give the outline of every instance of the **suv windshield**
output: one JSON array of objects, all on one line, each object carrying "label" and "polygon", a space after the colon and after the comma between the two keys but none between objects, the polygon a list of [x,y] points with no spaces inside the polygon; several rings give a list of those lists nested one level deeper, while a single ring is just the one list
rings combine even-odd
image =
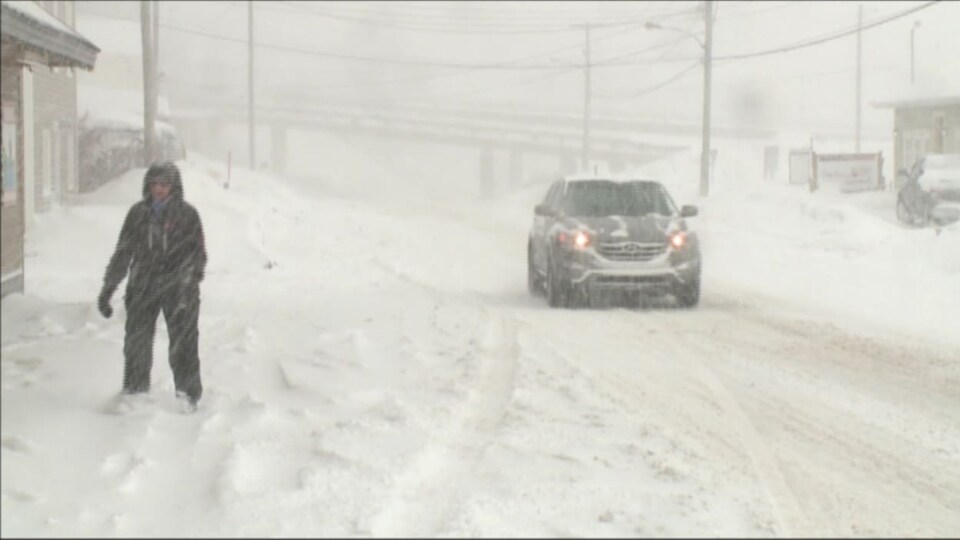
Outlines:
[{"label": "suv windshield", "polygon": [[670,216],[676,212],[674,205],[659,184],[652,182],[634,182],[620,183],[609,181],[575,181],[569,183],[562,204],[562,210],[566,215],[596,217],[616,215],[623,216],[641,216],[652,213]]}]

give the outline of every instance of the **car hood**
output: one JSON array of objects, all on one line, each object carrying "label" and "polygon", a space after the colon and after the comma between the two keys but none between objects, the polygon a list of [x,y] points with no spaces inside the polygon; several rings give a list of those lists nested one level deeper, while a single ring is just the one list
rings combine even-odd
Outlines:
[{"label": "car hood", "polygon": [[685,222],[679,218],[654,214],[648,214],[643,216],[568,217],[564,222],[566,229],[585,229],[593,236],[595,242],[610,243],[630,241],[646,243],[664,243],[668,234],[678,230],[686,230]]},{"label": "car hood", "polygon": [[960,167],[946,169],[927,169],[916,181],[924,191],[935,191],[940,193],[947,194],[949,199],[954,200],[960,200]]}]

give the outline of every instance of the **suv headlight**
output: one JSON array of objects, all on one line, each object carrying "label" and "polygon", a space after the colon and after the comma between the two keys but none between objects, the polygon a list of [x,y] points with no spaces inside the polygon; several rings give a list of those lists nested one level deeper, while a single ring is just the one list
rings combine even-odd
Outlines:
[{"label": "suv headlight", "polygon": [[590,235],[583,231],[579,231],[574,235],[573,242],[574,246],[581,249],[585,248],[590,244],[591,240]]},{"label": "suv headlight", "polygon": [[687,236],[685,232],[680,231],[673,233],[670,237],[670,242],[671,246],[675,249],[680,249],[684,247],[687,243]]},{"label": "suv headlight", "polygon": [[571,247],[582,250],[589,246],[592,240],[590,234],[585,231],[579,230],[573,233],[561,232],[556,236],[560,244],[566,247]]}]

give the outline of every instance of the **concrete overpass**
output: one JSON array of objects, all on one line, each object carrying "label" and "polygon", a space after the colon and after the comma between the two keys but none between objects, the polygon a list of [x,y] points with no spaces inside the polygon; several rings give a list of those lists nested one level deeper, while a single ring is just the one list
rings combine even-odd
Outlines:
[{"label": "concrete overpass", "polygon": [[[487,193],[493,183],[494,151],[505,151],[508,157],[508,185],[515,186],[525,183],[522,177],[524,157],[533,153],[558,159],[558,170],[562,175],[601,163],[614,172],[653,161],[690,147],[688,143],[660,142],[655,135],[641,136],[641,131],[625,121],[600,120],[591,126],[588,164],[581,163],[582,147],[582,120],[554,116],[474,111],[444,111],[410,108],[395,109],[266,103],[256,107],[256,126],[270,130],[270,149],[258,149],[259,156],[269,155],[270,169],[281,174],[286,171],[288,131],[292,129],[396,139],[417,143],[453,145],[478,149],[481,192]],[[248,108],[240,104],[222,104],[205,110],[175,112],[169,120],[178,128],[188,147],[207,152],[226,126],[247,126]],[[662,137],[667,140],[677,137]]]}]

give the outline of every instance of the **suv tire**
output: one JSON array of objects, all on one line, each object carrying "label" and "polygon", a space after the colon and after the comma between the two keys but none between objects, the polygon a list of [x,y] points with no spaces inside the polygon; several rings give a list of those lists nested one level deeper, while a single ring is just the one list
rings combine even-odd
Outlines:
[{"label": "suv tire", "polygon": [[548,304],[551,308],[562,307],[566,307],[569,299],[569,291],[567,286],[564,282],[551,257],[548,267],[546,283],[546,293]]},{"label": "suv tire", "polygon": [[687,308],[691,308],[698,305],[700,297],[700,277],[698,273],[695,279],[686,284],[674,286],[674,295],[680,307]]},{"label": "suv tire", "polygon": [[533,260],[532,245],[528,243],[527,257],[528,283],[528,293],[535,297],[543,296],[545,292],[545,286],[543,278],[539,274],[535,267]]},{"label": "suv tire", "polygon": [[568,305],[573,308],[590,308],[592,304],[588,288],[584,285],[572,286],[569,293],[569,298]]}]

